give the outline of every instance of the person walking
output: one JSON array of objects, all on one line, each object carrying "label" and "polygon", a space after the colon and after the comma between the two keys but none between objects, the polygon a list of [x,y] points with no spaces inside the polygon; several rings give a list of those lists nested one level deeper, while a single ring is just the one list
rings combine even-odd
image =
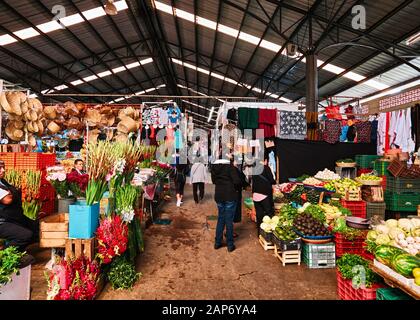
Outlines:
[{"label": "person walking", "polygon": [[259,230],[264,216],[266,215],[270,217],[274,216],[274,206],[272,186],[276,183],[273,176],[272,172],[268,165],[268,160],[264,158],[264,167],[262,173],[252,177],[252,189],[254,206],[256,211],[257,237],[259,234]]},{"label": "person walking", "polygon": [[182,203],[184,193],[184,189],[186,181],[186,176],[188,172],[188,165],[186,164],[178,164],[180,163],[176,164],[175,175],[175,180],[174,178],[176,190],[177,204],[175,206],[180,207],[183,202]]},{"label": "person walking", "polygon": [[195,203],[198,204],[204,197],[205,187],[205,183],[207,180],[207,169],[205,165],[203,164],[201,159],[198,159],[198,162],[194,163],[191,169],[191,183],[193,186],[193,194]]},{"label": "person walking", "polygon": [[233,231],[233,221],[236,210],[238,197],[238,186],[242,185],[237,170],[229,160],[220,159],[215,161],[212,167],[211,176],[212,182],[215,186],[215,194],[214,198],[217,204],[218,210],[218,218],[217,222],[214,249],[218,249],[222,247],[223,236],[223,232],[226,226],[226,237],[228,252],[233,252],[236,248],[234,244]]}]

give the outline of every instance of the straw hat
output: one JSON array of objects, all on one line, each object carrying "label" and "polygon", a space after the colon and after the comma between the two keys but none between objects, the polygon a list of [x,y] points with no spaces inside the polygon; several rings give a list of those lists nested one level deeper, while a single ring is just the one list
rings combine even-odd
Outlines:
[{"label": "straw hat", "polygon": [[29,136],[28,134],[28,144],[33,147],[36,147],[37,144],[36,139],[31,133]]},{"label": "straw hat", "polygon": [[112,140],[114,136],[114,130],[110,129],[111,130],[106,130],[107,141],[108,140]]},{"label": "straw hat", "polygon": [[138,128],[139,124],[133,119],[129,117],[126,116],[122,118],[117,127],[117,130],[120,132],[127,134],[134,131],[138,130]]},{"label": "straw hat", "polygon": [[101,115],[98,109],[88,109],[86,112],[85,116],[85,120],[87,121],[89,126],[96,126],[97,124],[101,122]]},{"label": "straw hat", "polygon": [[8,92],[7,94],[6,92],[6,97],[12,110],[11,114],[12,113],[13,113],[20,116],[22,113],[20,105],[21,103],[20,94],[17,92]]},{"label": "straw hat", "polygon": [[38,134],[41,135],[42,135],[45,129],[44,126],[43,122],[40,120],[37,121],[38,130]]},{"label": "straw hat", "polygon": [[112,108],[109,106],[103,106],[100,111],[103,114],[107,114],[105,115],[112,114]]},{"label": "straw hat", "polygon": [[104,126],[110,127],[114,125],[115,121],[115,116],[111,113],[107,114],[102,114],[101,123]]},{"label": "straw hat", "polygon": [[30,115],[31,116],[27,118],[30,118],[31,121],[37,121],[38,119],[38,114],[35,110],[31,109],[33,110],[29,110],[28,112]]},{"label": "straw hat", "polygon": [[53,120],[57,117],[56,108],[53,106],[48,106],[44,108],[44,114],[48,119]]},{"label": "straw hat", "polygon": [[21,120],[14,120],[10,122],[14,124],[12,125],[17,129],[23,129],[25,125],[25,123]]},{"label": "straw hat", "polygon": [[80,119],[77,117],[74,116],[70,118],[66,123],[67,127],[70,128],[75,128],[79,127],[80,123]]},{"label": "straw hat", "polygon": [[21,141],[24,137],[24,133],[22,130],[14,128],[13,124],[9,122],[6,127],[5,130],[7,136],[13,141]]},{"label": "straw hat", "polygon": [[61,129],[60,127],[56,122],[52,121],[48,124],[47,128],[50,132],[54,134],[60,131]]},{"label": "straw hat", "polygon": [[21,111],[23,114],[27,112],[28,112],[29,108],[29,104],[28,100],[25,100],[25,101],[21,103],[20,108],[21,106]]},{"label": "straw hat", "polygon": [[92,130],[90,130],[88,136],[88,141],[89,143],[93,142],[97,142],[97,139],[100,133],[100,130],[96,129]]},{"label": "straw hat", "polygon": [[86,104],[80,103],[76,103],[76,108],[78,109],[79,113],[81,113],[85,112],[86,108],[87,108]]},{"label": "straw hat", "polygon": [[69,116],[74,116],[79,114],[79,110],[78,109],[74,103],[70,101],[68,101],[64,103],[64,113]]},{"label": "straw hat", "polygon": [[30,98],[28,99],[29,107],[30,108],[37,112],[38,115],[42,115],[43,111],[43,106],[41,102],[38,99],[34,98]]},{"label": "straw hat", "polygon": [[0,95],[0,104],[4,111],[5,111],[10,114],[11,112],[12,114],[13,110],[8,101],[6,97],[6,93],[4,92],[3,91]]}]

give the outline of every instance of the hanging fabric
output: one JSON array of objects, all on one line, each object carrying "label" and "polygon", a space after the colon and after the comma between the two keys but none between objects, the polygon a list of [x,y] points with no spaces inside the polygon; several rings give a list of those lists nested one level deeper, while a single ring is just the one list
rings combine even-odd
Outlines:
[{"label": "hanging fabric", "polygon": [[264,138],[267,138],[275,136],[275,132],[276,118],[276,110],[266,109],[259,109],[259,118],[258,123],[259,121],[259,127],[257,128],[264,130]]},{"label": "hanging fabric", "polygon": [[290,139],[303,140],[305,139],[307,130],[305,113],[301,112],[280,111],[280,132],[279,137],[283,139]]},{"label": "hanging fabric", "polygon": [[327,142],[332,144],[336,143],[340,140],[341,128],[341,122],[336,120],[329,120],[325,121],[325,129],[323,133],[323,140]]},{"label": "hanging fabric", "polygon": [[238,113],[239,127],[241,130],[246,129],[258,129],[259,110],[255,108],[244,108],[240,107],[242,108],[238,108]]},{"label": "hanging fabric", "polygon": [[357,137],[357,142],[362,143],[370,143],[371,141],[371,123],[368,121],[360,121],[362,122],[357,122],[355,125]]}]

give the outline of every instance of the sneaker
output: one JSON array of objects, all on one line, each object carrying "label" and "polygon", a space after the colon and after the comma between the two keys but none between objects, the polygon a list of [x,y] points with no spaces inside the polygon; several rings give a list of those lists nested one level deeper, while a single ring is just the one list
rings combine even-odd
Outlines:
[{"label": "sneaker", "polygon": [[228,247],[228,252],[232,252],[237,248],[233,245],[232,247]]},{"label": "sneaker", "polygon": [[215,244],[214,246],[214,250],[215,248],[216,250],[222,247],[222,245],[220,244]]},{"label": "sneaker", "polygon": [[179,207],[181,207],[179,206],[183,203],[179,201],[178,200],[176,206]]}]

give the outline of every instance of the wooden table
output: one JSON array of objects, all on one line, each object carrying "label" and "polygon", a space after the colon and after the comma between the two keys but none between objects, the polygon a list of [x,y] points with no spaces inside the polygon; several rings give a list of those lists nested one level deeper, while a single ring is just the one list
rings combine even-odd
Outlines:
[{"label": "wooden table", "polygon": [[391,287],[400,289],[417,300],[420,300],[420,295],[419,293],[414,291],[411,287],[403,283],[398,279],[388,274],[382,270],[377,267],[372,263],[370,266],[371,270],[383,278],[386,283]]}]

